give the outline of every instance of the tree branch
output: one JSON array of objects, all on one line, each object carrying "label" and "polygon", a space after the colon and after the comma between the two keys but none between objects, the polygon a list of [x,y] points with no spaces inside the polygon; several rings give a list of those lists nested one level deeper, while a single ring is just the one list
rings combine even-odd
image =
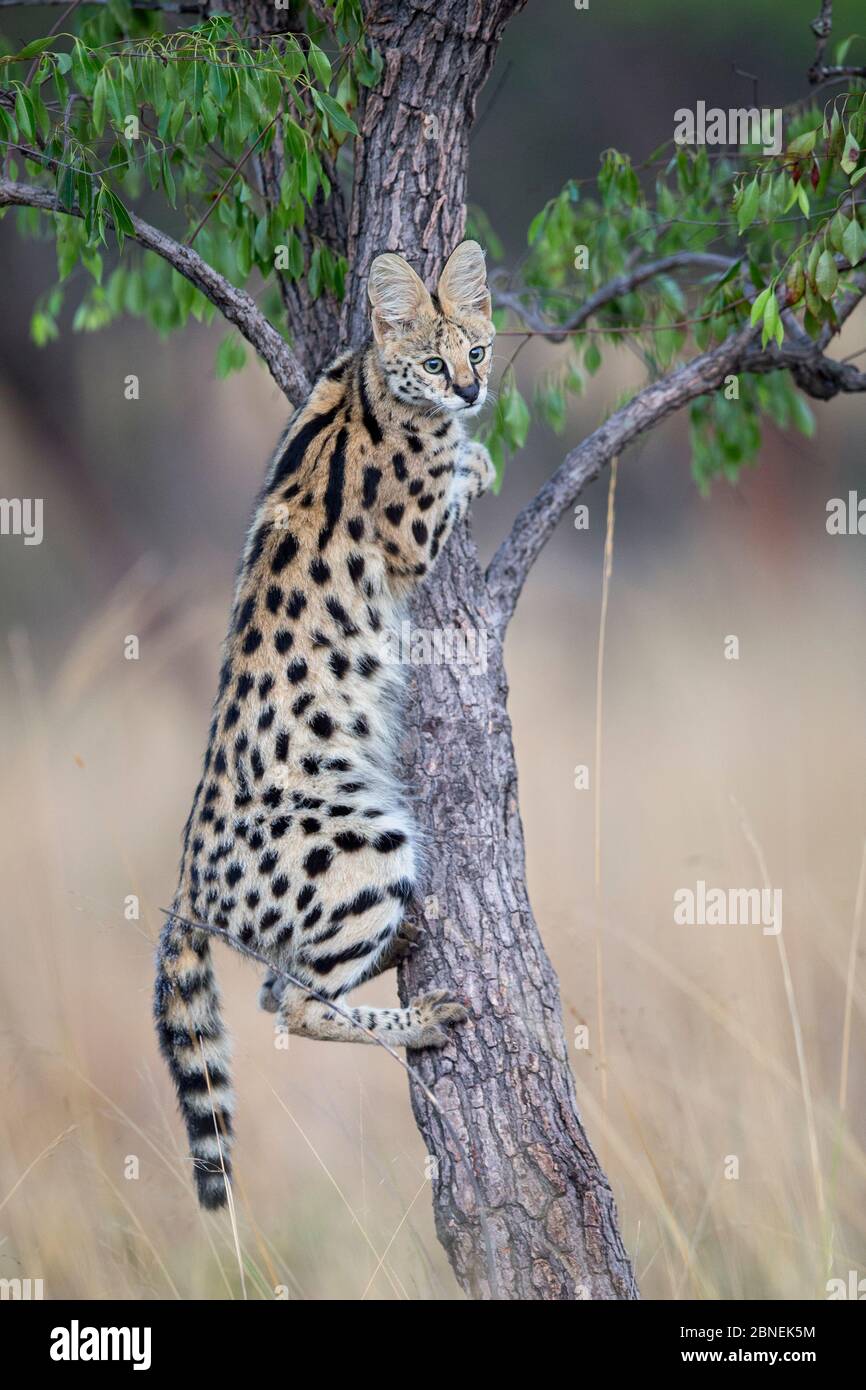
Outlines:
[{"label": "tree branch", "polygon": [[[248,293],[235,287],[204,260],[193,248],[183,245],[130,212],[134,241],[161,256],[198,289],[242,335],[263,359],[277,384],[292,404],[298,404],[309,393],[310,383],[290,347],[261,311]],[[50,190],[14,182],[0,177],[0,206],[30,206],[46,212],[82,217],[81,209],[58,208],[56,195]]]},{"label": "tree branch", "polygon": [[866,376],[847,362],[826,357],[815,343],[790,342],[786,341],[781,348],[774,345],[762,351],[752,349],[743,355],[739,364],[740,370],[751,373],[764,374],[783,369],[789,369],[798,387],[814,399],[829,400],[839,394],[866,392]]},{"label": "tree branch", "polygon": [[553,342],[562,342],[567,334],[579,328],[604,306],[630,292],[648,280],[680,268],[696,268],[728,270],[736,259],[718,254],[681,251],[653,261],[637,265],[603,285],[584,301],[572,317],[562,323],[551,323],[525,304],[515,292],[495,288],[496,307],[510,308],[519,314],[534,333],[540,333]]}]

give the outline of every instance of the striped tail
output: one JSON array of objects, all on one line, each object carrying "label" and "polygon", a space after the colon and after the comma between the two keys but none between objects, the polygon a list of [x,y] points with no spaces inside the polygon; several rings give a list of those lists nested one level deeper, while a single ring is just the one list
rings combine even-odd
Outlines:
[{"label": "striped tail", "polygon": [[211,966],[209,937],[169,917],[163,930],[158,948],[154,1006],[159,1042],[176,1087],[180,1109],[189,1137],[198,1197],[202,1206],[211,1210],[224,1206],[227,1200],[227,1180],[231,1175],[230,1154],[233,1100],[228,1075],[229,1047],[220,1016],[219,997]]}]

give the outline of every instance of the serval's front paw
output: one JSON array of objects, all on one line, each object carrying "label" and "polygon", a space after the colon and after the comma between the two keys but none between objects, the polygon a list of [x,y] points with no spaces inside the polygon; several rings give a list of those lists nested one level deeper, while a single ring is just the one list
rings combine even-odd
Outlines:
[{"label": "serval's front paw", "polygon": [[418,1029],[417,1040],[410,1045],[414,1048],[433,1047],[438,1048],[446,1045],[450,1036],[444,1025],[462,1023],[469,1017],[468,1012],[464,1005],[448,990],[441,989],[432,991],[416,997],[410,1001],[410,1008]]},{"label": "serval's front paw", "polygon": [[462,449],[457,468],[458,475],[466,479],[467,489],[474,498],[480,496],[491,487],[496,477],[496,470],[489,453],[484,445],[475,441],[470,441]]}]

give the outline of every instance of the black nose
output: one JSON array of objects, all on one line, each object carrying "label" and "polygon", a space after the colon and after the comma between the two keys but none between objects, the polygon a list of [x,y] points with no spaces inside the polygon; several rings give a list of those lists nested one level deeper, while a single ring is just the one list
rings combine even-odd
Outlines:
[{"label": "black nose", "polygon": [[454,388],[455,393],[468,404],[473,404],[478,398],[480,388],[478,383],[473,381],[472,383],[466,386],[461,386],[455,383]]}]

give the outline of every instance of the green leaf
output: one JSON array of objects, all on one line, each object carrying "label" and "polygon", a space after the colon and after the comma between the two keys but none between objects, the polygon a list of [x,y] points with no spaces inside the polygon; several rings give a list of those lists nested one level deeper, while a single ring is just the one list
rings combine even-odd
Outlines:
[{"label": "green leaf", "polygon": [[531,420],[530,412],[524,399],[515,385],[511,384],[505,394],[505,402],[503,412],[503,418],[506,428],[508,443],[513,450],[522,448],[526,441]]},{"label": "green leaf", "polygon": [[818,292],[825,301],[829,301],[835,292],[838,282],[838,273],[833,254],[829,249],[825,249],[818,259],[815,275],[815,279]]},{"label": "green leaf", "polygon": [[246,361],[246,352],[243,342],[236,333],[231,333],[222,340],[217,351],[215,362],[215,374],[220,379],[224,379],[233,372],[241,370],[244,366]]},{"label": "green leaf", "polygon": [[312,40],[309,45],[308,60],[316,78],[323,87],[327,88],[331,82],[332,71],[330,62],[326,55]]},{"label": "green leaf", "polygon": [[325,113],[335,129],[354,134],[358,133],[356,125],[350,116],[326,92],[319,92],[314,89],[312,94],[316,106]]},{"label": "green leaf", "polygon": [[866,237],[856,219],[852,219],[849,224],[844,235],[842,249],[843,253],[852,267],[858,264],[866,254]]},{"label": "green leaf", "polygon": [[93,92],[91,117],[93,126],[97,134],[101,135],[103,131],[105,122],[105,112],[107,92],[107,73],[104,69],[99,75],[96,81]]},{"label": "green leaf", "polygon": [[764,308],[762,334],[762,347],[765,347],[771,338],[781,341],[779,337],[781,322],[778,304],[774,293],[768,299]]},{"label": "green leaf", "polygon": [[773,286],[768,286],[757,296],[753,304],[750,317],[750,324],[754,326],[762,319],[767,304],[773,292]]},{"label": "green leaf", "polygon": [[857,164],[861,151],[857,142],[849,131],[845,144],[844,152],[840,162],[842,170],[849,175],[853,172]]},{"label": "green leaf", "polygon": [[205,92],[201,100],[199,111],[206,139],[212,142],[217,136],[219,121],[219,112],[215,103],[209,92]]},{"label": "green leaf", "polygon": [[75,202],[76,172],[72,164],[67,164],[58,170],[57,185],[58,198],[61,206],[71,212]]},{"label": "green leaf", "polygon": [[786,278],[787,304],[794,307],[804,296],[806,285],[805,269],[799,261],[795,261],[789,267]]},{"label": "green leaf", "polygon": [[169,158],[167,152],[163,151],[161,158],[161,165],[163,186],[168,200],[173,208],[176,204],[176,193],[175,182],[171,168]]},{"label": "green leaf", "polygon": [[313,300],[317,299],[321,292],[322,284],[322,246],[316,246],[312,254],[307,279],[307,283],[310,295]]},{"label": "green leaf", "polygon": [[549,204],[534,216],[528,228],[527,239],[529,245],[532,246],[539,236],[548,218]]},{"label": "green leaf", "polygon": [[15,116],[20,130],[28,142],[34,142],[36,130],[34,112],[30,95],[24,88],[19,86],[15,100]]},{"label": "green leaf", "polygon": [[841,253],[843,251],[844,235],[848,225],[849,220],[840,208],[829,224],[828,237],[831,246],[837,251]]},{"label": "green leaf", "polygon": [[794,391],[790,402],[791,406],[792,422],[796,429],[807,437],[812,438],[815,432],[815,416],[799,391]]},{"label": "green leaf", "polygon": [[306,151],[307,139],[303,130],[292,118],[287,116],[284,120],[283,127],[286,148],[293,159],[297,159]]},{"label": "green leaf", "polygon": [[740,236],[754,220],[758,212],[760,197],[760,188],[757,178],[753,178],[751,182],[745,186],[737,211],[738,231]]},{"label": "green leaf", "polygon": [[797,137],[788,144],[787,150],[787,154],[791,156],[805,156],[811,154],[814,149],[817,140],[818,130],[816,129],[807,132]]},{"label": "green leaf", "polygon": [[50,35],[45,37],[34,40],[29,43],[12,58],[11,61],[24,61],[36,56],[50,47],[55,42],[55,35]]},{"label": "green leaf", "polygon": [[367,88],[372,88],[378,85],[383,70],[384,62],[381,52],[375,47],[371,45],[368,51],[362,44],[356,51],[354,62],[354,69],[360,83]]},{"label": "green leaf", "polygon": [[288,253],[288,271],[291,278],[296,281],[302,276],[304,267],[303,245],[297,233],[292,231],[287,239]]}]

